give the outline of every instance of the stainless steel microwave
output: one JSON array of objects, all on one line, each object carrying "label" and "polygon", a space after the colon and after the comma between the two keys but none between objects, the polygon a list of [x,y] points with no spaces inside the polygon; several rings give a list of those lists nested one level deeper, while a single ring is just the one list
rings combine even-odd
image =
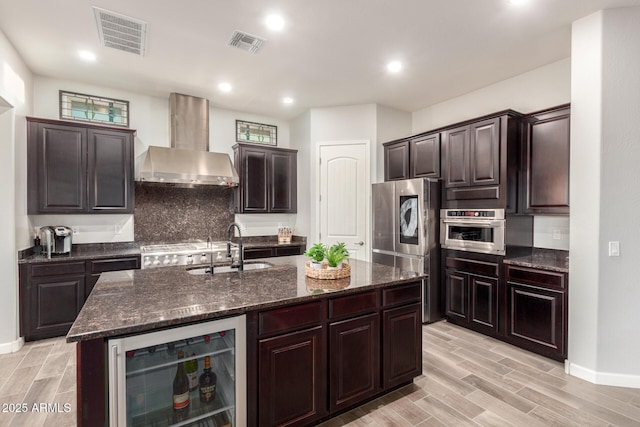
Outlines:
[{"label": "stainless steel microwave", "polygon": [[504,209],[477,209],[473,210],[451,209],[442,209],[441,214],[440,239],[441,248],[489,254],[505,255],[505,231],[506,225]]}]

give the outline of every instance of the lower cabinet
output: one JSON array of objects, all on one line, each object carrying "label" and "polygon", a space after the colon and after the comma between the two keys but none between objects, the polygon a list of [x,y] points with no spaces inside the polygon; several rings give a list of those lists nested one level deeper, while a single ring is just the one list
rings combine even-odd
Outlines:
[{"label": "lower cabinet", "polygon": [[296,255],[302,255],[305,251],[305,244],[297,246],[275,246],[271,247],[249,248],[244,248],[244,259],[246,260],[262,258],[273,257]]},{"label": "lower cabinet", "polygon": [[140,256],[96,260],[58,261],[50,261],[39,263],[27,263],[19,265],[20,281],[19,289],[20,297],[20,334],[28,341],[62,336],[67,333],[102,272],[140,268]]},{"label": "lower cabinet", "polygon": [[262,311],[247,313],[248,403],[248,426],[300,426],[313,425],[338,413],[361,404],[410,381],[422,373],[421,305],[421,282],[414,282],[381,289],[364,291],[341,296],[326,297],[312,302]]},{"label": "lower cabinet", "polygon": [[498,296],[499,268],[500,262],[497,256],[476,254],[467,254],[456,251],[444,251],[445,277],[445,312],[450,322],[476,330],[476,331],[493,335],[499,332]]},{"label": "lower cabinet", "polygon": [[568,296],[567,291],[568,277],[566,273],[545,271],[523,267],[506,265],[507,309],[507,337],[510,342],[521,347],[557,360],[562,361],[566,359],[567,351]]},{"label": "lower cabinet", "polygon": [[291,425],[302,425],[319,417],[324,414],[322,409],[325,405],[325,369],[322,360],[324,351],[322,326],[311,328],[259,341],[259,349],[260,368],[259,377],[259,395],[266,397],[259,400],[259,410],[258,425],[262,426]]}]

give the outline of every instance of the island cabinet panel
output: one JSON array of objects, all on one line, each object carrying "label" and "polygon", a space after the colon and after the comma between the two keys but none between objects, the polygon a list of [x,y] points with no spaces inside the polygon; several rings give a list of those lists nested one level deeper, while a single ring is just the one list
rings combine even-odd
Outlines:
[{"label": "island cabinet panel", "polygon": [[241,213],[297,213],[297,150],[258,146],[254,144],[237,144],[233,146],[235,159],[234,164],[240,177],[240,182],[236,192],[236,212]]},{"label": "island cabinet panel", "polygon": [[28,124],[27,152],[28,156],[28,214],[44,214],[63,213],[67,214],[88,213],[132,213],[134,200],[133,192],[134,182],[133,137],[135,130],[108,127],[46,119],[27,118]]},{"label": "island cabinet panel", "polygon": [[340,295],[336,293],[324,294],[318,301],[247,313],[247,352],[248,426],[313,425],[379,396],[401,385],[409,383],[422,372],[421,303],[421,282],[412,282],[383,288]]},{"label": "island cabinet panel", "polygon": [[554,108],[530,114],[524,118],[524,128],[522,162],[522,170],[523,176],[521,190],[522,194],[523,208],[524,213],[553,214],[569,214],[569,169],[570,147],[570,105],[563,105]]},{"label": "island cabinet panel", "polygon": [[422,373],[422,336],[421,303],[393,308],[383,311],[382,316],[383,329],[382,334],[383,350],[382,383],[384,389],[390,389],[396,386],[409,382],[415,377]]},{"label": "island cabinet panel", "polygon": [[384,146],[384,180],[388,181],[406,179],[410,178],[409,163],[410,149],[408,140],[401,140],[403,141],[394,142]]},{"label": "island cabinet panel", "polygon": [[317,327],[259,341],[259,357],[260,361],[259,378],[259,410],[258,425],[263,426],[306,425],[326,414],[326,366],[323,327]]},{"label": "island cabinet panel", "polygon": [[444,283],[446,315],[450,322],[493,336],[497,336],[501,333],[502,328],[499,323],[499,302],[500,294],[499,287],[501,260],[500,256],[479,254],[468,252],[445,250],[443,254]]},{"label": "island cabinet panel", "polygon": [[376,313],[334,323],[329,324],[329,401],[330,411],[334,412],[361,402],[366,398],[374,395],[380,391],[380,346],[379,315]]},{"label": "island cabinet panel", "polygon": [[439,132],[418,136],[410,140],[410,166],[411,164],[410,175],[411,178],[440,178],[440,143],[441,137]]},{"label": "island cabinet panel", "polygon": [[569,276],[565,273],[554,272],[516,266],[506,265],[507,291],[507,339],[514,344],[529,350],[560,361],[566,359],[567,353],[568,293],[567,284]]}]

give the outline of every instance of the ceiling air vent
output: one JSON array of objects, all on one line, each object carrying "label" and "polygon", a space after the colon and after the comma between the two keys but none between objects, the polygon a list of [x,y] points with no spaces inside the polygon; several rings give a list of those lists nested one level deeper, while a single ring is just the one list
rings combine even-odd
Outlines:
[{"label": "ceiling air vent", "polygon": [[257,53],[261,48],[266,40],[256,36],[240,31],[236,30],[229,41],[227,46],[232,46],[251,53]]},{"label": "ceiling air vent", "polygon": [[94,9],[100,40],[102,46],[112,48],[142,56],[145,54],[145,44],[147,28],[147,23],[143,21],[96,7]]}]

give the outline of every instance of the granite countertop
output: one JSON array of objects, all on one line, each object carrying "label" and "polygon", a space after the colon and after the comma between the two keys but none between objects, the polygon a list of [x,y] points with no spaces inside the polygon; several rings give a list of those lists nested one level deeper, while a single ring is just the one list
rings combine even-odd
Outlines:
[{"label": "granite countertop", "polygon": [[139,243],[125,242],[123,243],[109,243],[87,244],[79,244],[73,245],[70,254],[58,255],[52,255],[49,260],[46,254],[42,255],[29,254],[19,257],[18,264],[29,263],[54,262],[95,259],[110,258],[126,256],[133,256],[140,255]]},{"label": "granite countertop", "polygon": [[528,253],[517,252],[513,253],[508,252],[504,259],[504,264],[508,264],[513,265],[565,273],[569,272],[569,251],[535,248],[534,248]]},{"label": "granite countertop", "polygon": [[292,303],[299,303],[340,293],[349,293],[415,281],[424,277],[413,273],[407,273],[395,268],[351,259],[351,274],[349,278],[334,280],[319,280],[306,277],[304,267],[307,258],[302,255],[261,260],[275,265],[269,269],[211,275],[190,275],[184,266],[168,267],[152,269],[119,271],[103,273],[76,319],[67,336],[67,341],[72,342],[146,332],[165,327],[241,314],[253,310],[279,306]]}]

